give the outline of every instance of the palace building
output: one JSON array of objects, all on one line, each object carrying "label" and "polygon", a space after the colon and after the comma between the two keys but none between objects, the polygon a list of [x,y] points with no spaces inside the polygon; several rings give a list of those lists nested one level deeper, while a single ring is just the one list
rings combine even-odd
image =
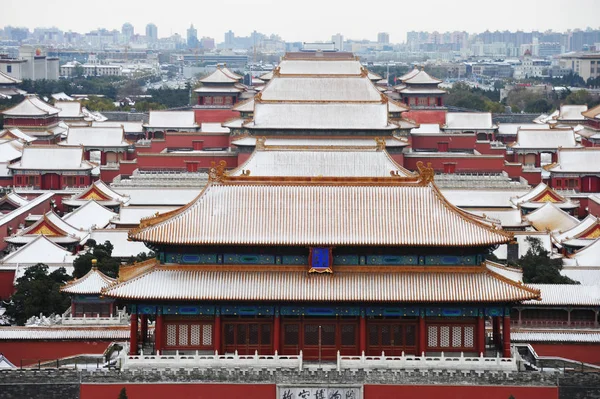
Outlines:
[{"label": "palace building", "polygon": [[[416,175],[398,166],[382,148],[367,151],[353,171],[344,164],[357,153],[348,150],[259,148],[246,164],[228,173],[223,163],[211,169],[209,183],[195,200],[180,209],[143,220],[138,228],[130,231],[130,240],[143,242],[155,252],[158,258],[121,269],[118,283],[102,290],[103,296],[128,306],[131,311],[131,353],[137,353],[140,347],[162,353],[196,351],[227,353],[302,355],[305,360],[333,360],[338,355],[422,353],[458,352],[510,357],[510,310],[518,302],[538,298],[540,293],[504,276],[502,269],[486,263],[484,257],[494,246],[510,242],[513,234],[449,204],[433,183],[433,170],[421,165]],[[155,320],[155,342],[138,342],[138,326],[145,332],[149,318]],[[485,333],[486,320],[493,324],[494,340],[488,343]],[[305,158],[300,171],[285,159]]]}]

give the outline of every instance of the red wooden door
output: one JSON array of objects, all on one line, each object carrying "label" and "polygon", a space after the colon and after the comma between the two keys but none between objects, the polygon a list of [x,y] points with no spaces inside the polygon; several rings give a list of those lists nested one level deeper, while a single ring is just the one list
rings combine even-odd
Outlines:
[{"label": "red wooden door", "polygon": [[381,355],[382,351],[387,355],[396,356],[401,355],[403,351],[406,354],[417,354],[417,321],[411,321],[409,322],[397,320],[382,320],[380,321],[369,321],[368,325],[367,354],[374,356]]},{"label": "red wooden door", "polygon": [[60,185],[60,176],[56,174],[52,173],[48,173],[43,175],[42,176],[42,186],[41,188],[45,190],[58,190],[61,188]]},{"label": "red wooden door", "polygon": [[265,322],[251,321],[232,321],[230,322],[225,322],[223,327],[224,335],[223,345],[226,353],[232,353],[236,351],[241,355],[246,355],[255,354],[256,350],[260,354],[272,354],[272,321]]}]

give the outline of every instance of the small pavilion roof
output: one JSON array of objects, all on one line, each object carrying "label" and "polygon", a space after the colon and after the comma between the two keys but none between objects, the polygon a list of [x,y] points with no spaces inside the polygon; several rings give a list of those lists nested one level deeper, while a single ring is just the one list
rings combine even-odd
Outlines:
[{"label": "small pavilion roof", "polygon": [[585,118],[592,119],[600,119],[600,105],[597,105],[597,106],[590,109],[582,113],[582,114]]},{"label": "small pavilion roof", "polygon": [[246,162],[229,173],[233,176],[238,176],[248,172],[254,176],[304,176],[357,177],[361,176],[384,177],[390,176],[390,173],[397,173],[401,176],[413,176],[412,172],[397,164],[384,149],[385,141],[380,144],[374,141],[371,148],[342,147],[333,149],[329,147],[313,147],[309,149],[302,149],[295,147],[277,146],[273,147],[260,145]]},{"label": "small pavilion roof", "polygon": [[79,118],[83,119],[84,115],[82,112],[81,102],[77,101],[57,101],[54,103],[54,107],[60,109],[59,115],[58,113],[59,118]]},{"label": "small pavilion roof", "polygon": [[398,80],[403,81],[404,81],[413,77],[419,73],[420,71],[418,67],[416,65],[412,70],[398,78]]},{"label": "small pavilion roof", "polygon": [[0,132],[0,139],[5,139],[12,138],[20,140],[27,143],[30,143],[38,139],[36,137],[30,136],[23,132],[18,128],[8,128],[10,129],[5,129],[1,131]]},{"label": "small pavilion roof", "polygon": [[587,105],[561,105],[558,117],[557,118],[558,121],[584,121],[585,117],[582,114],[588,110]]},{"label": "small pavilion roof", "polygon": [[562,209],[570,209],[578,207],[579,203],[571,200],[561,195],[546,184],[542,182],[540,183],[529,192],[519,197],[512,199],[512,203],[519,206],[530,209],[539,208],[549,202],[553,203]]},{"label": "small pavilion roof", "polygon": [[[490,226],[447,202],[432,182],[434,171],[419,164],[420,175],[408,177],[397,176],[364,178],[306,177],[283,178],[279,177],[228,176],[223,163],[209,172],[209,183],[195,200],[179,210],[142,221],[140,228],[130,231],[131,239],[144,242],[189,245],[344,245],[483,246],[505,243],[511,240],[512,234]],[[246,220],[242,226],[238,220]]]},{"label": "small pavilion roof", "polygon": [[12,236],[5,238],[5,241],[16,244],[25,244],[35,239],[40,235],[44,235],[54,242],[61,244],[67,244],[80,242],[90,235],[88,231],[81,230],[71,225],[62,219],[53,211],[49,211],[39,220],[27,228]]},{"label": "small pavilion roof", "polygon": [[213,72],[206,76],[200,79],[200,82],[205,83],[229,83],[233,84],[238,82],[242,77],[232,72],[227,69],[225,70],[218,66]]},{"label": "small pavilion roof", "polygon": [[55,115],[59,114],[60,110],[43,101],[36,96],[27,96],[22,102],[9,109],[0,112],[4,115],[9,117],[26,116],[42,116]]},{"label": "small pavilion roof", "polygon": [[599,267],[600,265],[600,237],[594,240],[588,245],[565,258],[564,262],[564,266]]},{"label": "small pavilion roof", "polygon": [[587,147],[589,148],[570,149],[562,148],[558,150],[558,156],[556,164],[552,165],[547,169],[551,172],[574,173],[600,173],[600,162],[597,161],[600,159],[600,148],[594,147]]},{"label": "small pavilion roof", "polygon": [[82,277],[66,283],[61,289],[62,292],[70,294],[101,294],[102,290],[115,284],[117,280],[106,275],[100,271],[96,267],[92,267],[88,273]]},{"label": "small pavilion roof", "polygon": [[448,112],[446,115],[446,123],[442,128],[447,129],[475,130],[479,129],[492,130],[498,127],[494,124],[492,120],[492,114],[488,112],[481,113],[471,112]]},{"label": "small pavilion roof", "polygon": [[61,93],[57,93],[51,94],[51,96],[54,100],[59,101],[74,101],[76,100],[72,97],[63,92],[59,92]]},{"label": "small pavilion roof", "polygon": [[577,143],[574,131],[570,128],[565,129],[557,128],[551,129],[537,129],[533,130],[527,129],[519,129],[516,137],[516,141],[509,146],[515,149],[558,149],[559,147],[564,148],[574,148],[583,147],[578,143]]},{"label": "small pavilion roof", "polygon": [[9,254],[2,259],[1,265],[16,264],[34,264],[38,263],[51,264],[57,264],[64,263],[67,258],[72,256],[72,254],[43,235],[40,235],[25,245],[21,247],[16,251]]},{"label": "small pavilion roof", "polygon": [[0,199],[0,204],[6,203],[7,202],[15,206],[15,209],[25,205],[29,203],[30,201],[14,192],[9,192],[1,198]]},{"label": "small pavilion roof", "polygon": [[367,268],[336,266],[333,275],[309,275],[305,266],[261,267],[230,268],[226,265],[212,266],[195,266],[161,265],[157,263],[153,266],[144,263],[142,273],[131,273],[131,277],[103,290],[103,295],[115,298],[157,300],[228,300],[318,302],[349,301],[356,302],[407,302],[412,303],[435,302],[508,302],[539,298],[539,291],[513,281],[490,270],[485,265],[466,268],[444,267],[398,267],[393,270],[372,266]]},{"label": "small pavilion roof", "polygon": [[0,369],[15,369],[16,367],[13,363],[8,360],[4,355],[0,354]]},{"label": "small pavilion roof", "polygon": [[47,145],[30,145],[23,148],[21,160],[9,165],[9,169],[28,170],[92,170],[94,166],[83,158],[83,147],[70,147]]},{"label": "small pavilion roof", "polygon": [[555,235],[554,238],[558,247],[565,245],[577,247],[584,247],[590,244],[594,240],[600,237],[600,219],[589,213],[583,221],[573,228],[561,234]]},{"label": "small pavilion roof", "polygon": [[83,205],[92,199],[103,206],[114,206],[122,204],[126,204],[129,200],[128,196],[119,194],[101,180],[94,181],[95,182],[82,192],[75,195],[68,199],[63,200],[63,204],[71,206],[79,206]]},{"label": "small pavilion roof", "polygon": [[429,84],[436,85],[442,83],[443,81],[432,77],[428,73],[423,70],[419,70],[419,71],[406,78],[403,78],[407,75],[404,75],[401,79],[404,83],[408,85],[417,84]]},{"label": "small pavilion roof", "polygon": [[93,228],[104,228],[109,224],[110,220],[117,216],[118,214],[101,205],[93,199],[92,199],[72,212],[63,216],[63,220],[67,221],[72,226],[81,230],[89,230]]},{"label": "small pavilion roof", "polygon": [[224,73],[233,78],[239,80],[243,78],[243,76],[236,73],[226,66],[221,66],[220,68]]},{"label": "small pavilion roof", "polygon": [[58,144],[64,146],[79,146],[99,148],[113,147],[122,148],[126,148],[131,144],[125,140],[123,127],[69,127],[66,139]]},{"label": "small pavilion roof", "polygon": [[551,202],[547,202],[546,204],[534,211],[524,216],[537,231],[561,232],[574,228],[579,222],[579,220],[560,209],[558,206]]},{"label": "small pavilion roof", "polygon": [[22,81],[0,71],[0,85],[16,85],[22,83]]}]

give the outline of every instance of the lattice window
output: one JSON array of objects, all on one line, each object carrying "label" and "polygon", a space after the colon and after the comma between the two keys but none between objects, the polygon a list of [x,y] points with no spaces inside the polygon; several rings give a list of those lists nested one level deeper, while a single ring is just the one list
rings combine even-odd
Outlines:
[{"label": "lattice window", "polygon": [[321,339],[322,345],[327,345],[331,346],[336,345],[335,332],[336,326],[332,324],[324,324],[321,328]]},{"label": "lattice window", "polygon": [[437,326],[428,326],[428,346],[431,347],[437,347],[438,339],[438,330]]},{"label": "lattice window", "polygon": [[247,327],[249,327],[249,344],[254,345],[258,344],[259,340],[259,325],[257,324],[251,324]]},{"label": "lattice window", "polygon": [[341,328],[341,344],[344,346],[352,346],[356,344],[356,330],[354,325],[342,325]]},{"label": "lattice window", "polygon": [[414,346],[416,343],[416,331],[415,326],[411,325],[407,325],[406,327],[405,325],[405,345],[408,346]]},{"label": "lattice window", "polygon": [[227,324],[225,327],[225,332],[224,336],[226,345],[234,345],[235,343],[235,325],[233,324]]},{"label": "lattice window", "polygon": [[369,326],[369,345],[374,346],[378,345],[379,343],[378,326],[374,325],[370,325],[372,326]]},{"label": "lattice window", "polygon": [[190,345],[193,346],[199,346],[200,344],[200,325],[191,325],[190,328]]},{"label": "lattice window", "polygon": [[461,347],[462,345],[462,332],[463,328],[460,326],[453,326],[452,329],[452,346],[455,347]]},{"label": "lattice window", "polygon": [[190,327],[186,324],[180,324],[179,327],[179,334],[178,345],[181,346],[188,346],[188,327]]},{"label": "lattice window", "polygon": [[467,348],[473,348],[474,346],[474,327],[470,326],[465,326],[464,329],[464,346]]},{"label": "lattice window", "polygon": [[383,345],[387,346],[391,345],[391,337],[390,326],[384,325],[385,326],[381,326],[381,345]]},{"label": "lattice window", "polygon": [[166,341],[166,345],[169,346],[176,346],[177,342],[177,325],[172,324],[168,324],[166,327],[167,334],[166,335],[167,340]]},{"label": "lattice window", "polygon": [[271,343],[271,325],[269,324],[262,324],[261,327],[261,345],[267,345]]},{"label": "lattice window", "polygon": [[304,326],[304,341],[305,345],[318,345],[319,341],[319,329],[317,325],[309,324]]},{"label": "lattice window", "polygon": [[298,345],[299,343],[299,325],[297,324],[286,324],[284,327],[284,345]]},{"label": "lattice window", "polygon": [[213,330],[212,325],[208,324],[203,324],[202,327],[202,345],[205,346],[211,346],[212,344],[212,338]]},{"label": "lattice window", "polygon": [[440,347],[444,348],[445,347],[450,347],[450,327],[448,326],[441,326],[440,329]]}]

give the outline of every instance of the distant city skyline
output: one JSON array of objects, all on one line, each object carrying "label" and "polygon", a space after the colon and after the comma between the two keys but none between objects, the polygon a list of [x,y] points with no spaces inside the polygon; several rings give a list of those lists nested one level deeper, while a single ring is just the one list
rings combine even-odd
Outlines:
[{"label": "distant city skyline", "polygon": [[[499,30],[545,31],[550,29],[561,32],[574,29],[599,28],[600,0],[571,0],[566,8],[563,0],[529,1],[504,0],[499,8],[473,0],[462,0],[455,2],[432,0],[427,2],[399,3],[395,1],[385,0],[373,4],[334,0],[329,2],[303,1],[299,7],[292,8],[290,4],[269,0],[255,0],[251,5],[241,0],[192,3],[180,0],[171,0],[166,7],[165,2],[132,0],[126,1],[107,0],[93,7],[93,12],[76,0],[60,0],[50,3],[40,0],[28,0],[26,9],[19,0],[3,0],[3,12],[0,16],[0,26],[20,26],[29,28],[56,27],[64,31],[88,32],[98,28],[115,29],[120,31],[124,23],[131,23],[137,34],[145,34],[147,24],[154,23],[158,28],[158,38],[167,37],[177,33],[184,37],[191,22],[197,28],[199,36],[213,37],[218,42],[222,42],[227,31],[232,30],[238,36],[246,36],[255,30],[268,34],[274,33],[280,35],[284,41],[325,41],[338,32],[347,40],[377,40],[378,32],[388,32],[391,44],[405,42],[407,31],[466,31],[470,33]],[[30,12],[41,8],[45,12]]]}]

